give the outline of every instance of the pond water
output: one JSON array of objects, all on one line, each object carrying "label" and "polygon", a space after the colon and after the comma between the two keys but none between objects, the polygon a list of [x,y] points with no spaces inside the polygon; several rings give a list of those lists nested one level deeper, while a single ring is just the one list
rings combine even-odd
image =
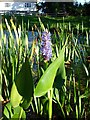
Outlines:
[{"label": "pond water", "polygon": [[[34,40],[39,36],[38,32],[34,31],[32,34],[32,31],[27,31],[23,32],[25,31],[20,32],[22,33],[18,32],[19,39],[22,35],[23,36],[25,37],[26,33],[28,37],[28,41],[29,47],[31,45],[33,40]],[[85,44],[85,43],[87,40],[86,41],[87,37],[87,36],[83,35],[85,36],[81,35],[78,35],[80,36],[77,36],[78,41],[78,45]],[[4,31],[5,36],[6,34],[6,39],[8,39],[10,35],[9,31],[5,30]],[[15,32],[12,32],[13,37],[16,39],[16,37]],[[88,41],[90,45],[90,33],[88,36],[88,40]],[[1,32],[0,34],[0,39],[1,37]],[[52,34],[51,33],[51,35],[52,35]],[[81,46],[80,45],[80,47],[81,47]],[[81,50],[82,50],[82,49],[81,48]]]},{"label": "pond water", "polygon": [[[18,34],[19,38],[22,36],[25,36],[26,33],[28,37],[28,44],[31,45],[33,40],[35,40],[38,36],[38,32],[33,32],[32,34],[32,31],[25,31],[27,32],[23,32]],[[5,30],[4,31],[4,35],[6,35],[6,40],[9,40],[7,39],[11,36],[10,35],[9,31]],[[16,36],[14,32],[12,32],[13,37],[16,39]],[[0,34],[0,39],[1,37],[1,32]],[[22,35],[21,36],[21,34],[22,34]]]}]

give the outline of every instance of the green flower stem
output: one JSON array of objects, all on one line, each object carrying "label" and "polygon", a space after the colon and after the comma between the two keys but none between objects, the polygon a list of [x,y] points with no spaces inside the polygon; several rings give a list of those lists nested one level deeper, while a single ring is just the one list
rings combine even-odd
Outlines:
[{"label": "green flower stem", "polygon": [[52,99],[53,89],[51,88],[52,89],[48,91],[48,95],[49,103],[49,112],[48,110],[49,115],[49,119],[53,118],[52,117]]}]

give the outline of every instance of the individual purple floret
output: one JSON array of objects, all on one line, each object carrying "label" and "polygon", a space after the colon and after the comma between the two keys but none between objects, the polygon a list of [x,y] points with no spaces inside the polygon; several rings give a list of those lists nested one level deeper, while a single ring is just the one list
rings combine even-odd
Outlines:
[{"label": "individual purple floret", "polygon": [[44,59],[44,60],[49,61],[52,56],[52,52],[51,43],[51,36],[50,31],[49,33],[46,29],[42,34],[41,48],[40,50]]}]

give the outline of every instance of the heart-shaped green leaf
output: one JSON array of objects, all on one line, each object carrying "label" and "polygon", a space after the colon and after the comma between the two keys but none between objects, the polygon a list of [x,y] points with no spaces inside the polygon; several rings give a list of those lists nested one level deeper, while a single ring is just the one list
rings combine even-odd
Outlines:
[{"label": "heart-shaped green leaf", "polygon": [[30,99],[33,95],[33,82],[32,75],[30,67],[29,60],[30,59],[26,58],[25,63],[24,62],[20,71],[15,80],[15,83],[18,91],[21,96],[25,99],[30,100]]},{"label": "heart-shaped green leaf", "polygon": [[56,73],[58,69],[62,63],[64,59],[63,60],[64,54],[64,49],[62,49],[60,53],[59,59],[58,57],[53,63],[50,64],[50,65],[46,70],[39,81],[35,89],[35,96],[38,97],[43,96],[45,94],[52,88],[53,84],[56,74]]},{"label": "heart-shaped green leaf", "polygon": [[[27,108],[30,104],[31,98],[33,95],[33,82],[32,75],[30,67],[29,60],[30,59],[26,58],[25,63],[24,62],[20,71],[16,77],[15,82],[12,87],[11,94],[11,102],[14,108],[15,107],[16,107],[22,102],[23,104],[24,108]],[[22,101],[21,100],[22,97],[23,99],[23,101]]]}]

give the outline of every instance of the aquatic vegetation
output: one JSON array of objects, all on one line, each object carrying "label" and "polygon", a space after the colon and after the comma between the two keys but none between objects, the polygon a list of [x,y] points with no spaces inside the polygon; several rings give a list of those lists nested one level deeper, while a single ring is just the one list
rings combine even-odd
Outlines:
[{"label": "aquatic vegetation", "polygon": [[[62,24],[58,23],[56,28],[54,28],[54,23],[52,29],[53,31],[51,35],[49,27],[48,25],[48,29],[45,29],[44,24],[40,22],[40,26],[37,31],[39,36],[33,37],[33,41],[29,47],[28,34],[25,27],[23,31],[21,29],[24,23],[16,28],[15,24],[14,24],[13,20],[10,20],[10,26],[6,18],[5,23],[7,27],[9,34],[8,40],[5,34],[3,27],[1,22],[0,27],[0,37],[1,35],[0,42],[0,75],[1,80],[0,85],[2,88],[0,91],[3,94],[0,94],[0,99],[3,103],[3,112],[2,119],[6,119],[19,118],[19,119],[23,118],[25,119],[32,118],[32,114],[35,113],[35,117],[39,115],[40,116],[48,118],[58,117],[67,118],[77,118],[75,119],[87,118],[90,113],[89,111],[90,107],[90,103],[88,102],[90,95],[90,91],[89,87],[90,83],[90,69],[89,54],[90,46],[89,39],[90,41],[88,30],[84,31],[83,23],[82,26],[82,31],[79,31],[80,27],[76,23],[75,32],[72,28],[72,23],[65,24],[64,20]],[[15,37],[11,34],[13,29]],[[35,72],[34,68],[36,64]],[[45,70],[44,68],[45,65]]]}]

